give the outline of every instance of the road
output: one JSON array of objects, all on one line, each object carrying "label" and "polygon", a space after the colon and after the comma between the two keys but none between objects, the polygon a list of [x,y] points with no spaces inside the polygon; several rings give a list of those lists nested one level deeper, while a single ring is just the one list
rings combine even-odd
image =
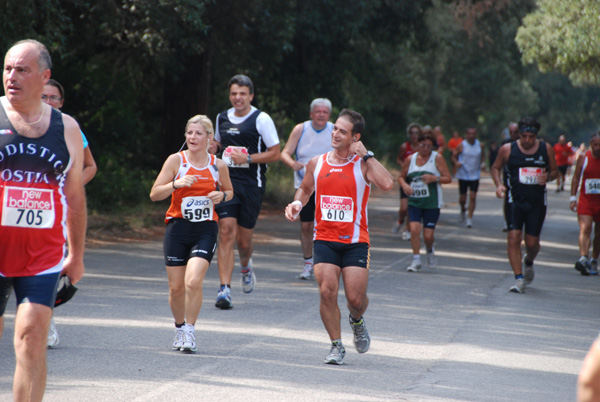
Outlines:
[{"label": "road", "polygon": [[[577,376],[585,353],[600,329],[600,277],[582,277],[572,267],[578,255],[576,216],[568,210],[568,193],[549,192],[549,208],[542,236],[542,250],[536,262],[536,279],[524,295],[507,292],[514,280],[507,261],[500,200],[496,199],[491,179],[483,178],[472,230],[458,225],[457,184],[444,186],[445,206],[435,233],[439,268],[415,273],[405,272],[411,257],[409,244],[389,232],[397,212],[398,192],[373,192],[369,209],[372,261],[369,286],[370,306],[365,316],[372,341],[370,352],[360,355],[354,350],[342,293],[343,338],[348,352],[343,366],[328,366],[321,362],[329,350],[328,338],[319,318],[317,284],[295,279],[302,267],[298,225],[286,222],[281,214],[263,214],[256,229],[254,263],[258,280],[254,293],[243,295],[236,275],[233,285],[234,310],[224,311],[214,308],[218,279],[215,260],[211,266],[204,285],[204,305],[197,324],[198,354],[186,355],[170,350],[173,333],[161,241],[129,242],[91,247],[86,252],[87,271],[75,299],[54,311],[61,339],[60,347],[48,351],[48,377],[45,401],[266,401],[574,401]],[[12,297],[6,315],[5,335],[0,342],[0,400],[10,400],[14,358],[11,340],[15,308]]]}]

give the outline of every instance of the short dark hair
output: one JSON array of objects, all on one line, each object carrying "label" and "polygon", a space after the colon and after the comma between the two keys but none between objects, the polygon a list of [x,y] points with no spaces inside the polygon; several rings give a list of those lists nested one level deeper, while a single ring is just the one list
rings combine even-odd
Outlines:
[{"label": "short dark hair", "polygon": [[356,134],[358,133],[363,134],[365,127],[365,121],[362,115],[354,110],[348,109],[342,109],[337,118],[341,118],[343,117],[353,124],[352,134]]},{"label": "short dark hair", "polygon": [[53,79],[49,79],[47,83],[45,84],[48,85],[53,86],[58,89],[59,92],[61,97],[64,101],[64,89],[62,85],[57,81]]},{"label": "short dark hair", "polygon": [[39,52],[38,61],[38,65],[41,70],[50,69],[52,68],[52,60],[50,55],[45,45],[37,40],[31,39],[25,39],[17,42],[12,45],[11,48],[15,47],[15,46],[28,43],[34,45],[38,48]]},{"label": "short dark hair", "polygon": [[421,142],[426,140],[430,140],[434,145],[436,144],[436,140],[433,133],[431,132],[421,132],[418,137],[418,142]]},{"label": "short dark hair", "polygon": [[247,76],[242,74],[239,74],[234,76],[229,80],[228,85],[228,89],[230,89],[233,84],[237,84],[239,86],[245,86],[249,88],[249,92],[250,94],[254,94],[254,88],[252,80]]},{"label": "short dark hair", "polygon": [[598,131],[594,132],[590,135],[590,140],[589,140],[590,142],[595,139],[598,138],[600,138],[600,132]]},{"label": "short dark hair", "polygon": [[519,132],[531,132],[537,135],[541,127],[540,123],[532,117],[527,116],[529,117],[523,117],[518,123],[518,128]]}]

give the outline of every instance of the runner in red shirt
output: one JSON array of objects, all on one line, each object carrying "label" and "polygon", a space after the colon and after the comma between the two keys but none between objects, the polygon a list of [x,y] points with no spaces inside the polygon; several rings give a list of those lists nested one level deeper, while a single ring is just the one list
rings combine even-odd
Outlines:
[{"label": "runner in red shirt", "polygon": [[568,168],[570,165],[570,158],[574,153],[572,149],[571,145],[567,144],[565,134],[559,136],[559,141],[553,146],[557,167],[559,172],[559,176],[557,182],[557,188],[556,192],[564,191],[565,180]]},{"label": "runner in red shirt", "polygon": [[[571,185],[570,209],[578,213],[578,220],[580,228],[579,240],[580,258],[575,264],[575,268],[584,276],[598,274],[597,267],[597,260],[600,254],[600,133],[596,132],[592,134],[589,143],[591,149],[580,155],[577,162]],[[591,233],[594,224],[594,238],[593,243],[592,258],[588,261],[588,256],[591,243]],[[580,179],[581,183],[579,202],[577,203],[577,194],[579,187]]]},{"label": "runner in red shirt", "polygon": [[332,342],[330,353],[323,361],[327,364],[343,364],[345,349],[341,341],[340,311],[337,303],[340,275],[342,278],[350,312],[349,321],[354,334],[355,347],[359,353],[368,352],[370,340],[363,315],[368,305],[367,288],[370,256],[367,211],[367,204],[371,183],[388,192],[393,186],[393,177],[374,157],[372,152],[367,150],[360,140],[364,129],[364,119],[359,113],[344,108],[337,119],[332,132],[332,151],[312,158],[307,165],[305,176],[292,201],[285,209],[285,217],[291,221],[297,220],[299,213],[314,191],[316,208],[314,246],[314,271],[320,293],[320,311],[322,320]]}]

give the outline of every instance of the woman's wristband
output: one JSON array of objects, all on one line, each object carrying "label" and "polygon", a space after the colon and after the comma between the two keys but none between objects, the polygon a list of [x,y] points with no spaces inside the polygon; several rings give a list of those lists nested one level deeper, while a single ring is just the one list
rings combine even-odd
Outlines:
[{"label": "woman's wristband", "polygon": [[175,182],[176,178],[174,178],[172,182],[172,186],[174,190],[178,189],[179,188],[175,187]]},{"label": "woman's wristband", "polygon": [[291,203],[292,207],[294,205],[298,205],[300,208],[301,210],[303,207],[303,205],[301,201],[300,200],[296,200]]},{"label": "woman's wristband", "polygon": [[569,201],[572,202],[576,202],[577,198],[576,195],[571,195]]},{"label": "woman's wristband", "polygon": [[227,195],[225,191],[223,191],[223,198],[221,202],[225,202],[227,198]]}]

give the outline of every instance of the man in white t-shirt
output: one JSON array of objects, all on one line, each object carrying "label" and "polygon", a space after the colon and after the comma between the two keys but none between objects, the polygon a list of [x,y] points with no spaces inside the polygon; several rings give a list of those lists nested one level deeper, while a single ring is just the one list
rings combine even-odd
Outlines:
[{"label": "man in white t-shirt", "polygon": [[230,292],[230,286],[234,265],[233,245],[235,241],[238,251],[242,275],[242,288],[245,293],[251,293],[257,280],[252,268],[252,238],[265,190],[267,163],[279,160],[280,154],[279,138],[273,121],[269,115],[257,109],[251,105],[254,95],[254,88],[251,79],[244,75],[236,75],[228,82],[229,96],[232,108],[217,115],[215,135],[215,144],[222,152],[222,159],[227,163],[234,190],[234,197],[220,204],[216,209],[219,218],[218,265],[221,284],[215,306],[222,309],[229,309],[233,307]]},{"label": "man in white t-shirt", "polygon": [[[332,150],[331,141],[331,135],[334,125],[329,121],[332,107],[331,101],[325,98],[317,98],[312,101],[310,107],[310,120],[297,124],[291,132],[281,154],[281,161],[294,170],[294,185],[297,190],[305,174],[306,165],[312,157],[326,153]],[[300,213],[301,229],[301,243],[304,259],[304,269],[298,278],[305,280],[313,279],[313,236],[315,209],[314,192]]]}]

